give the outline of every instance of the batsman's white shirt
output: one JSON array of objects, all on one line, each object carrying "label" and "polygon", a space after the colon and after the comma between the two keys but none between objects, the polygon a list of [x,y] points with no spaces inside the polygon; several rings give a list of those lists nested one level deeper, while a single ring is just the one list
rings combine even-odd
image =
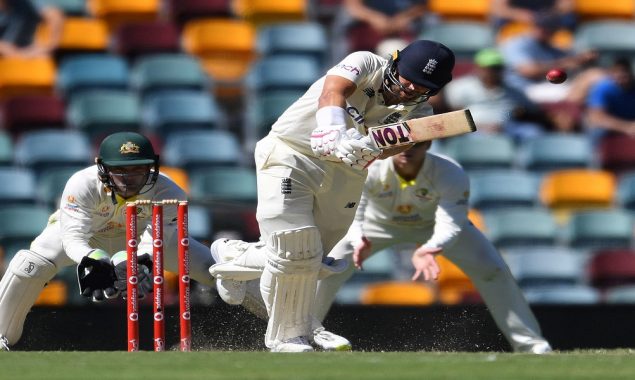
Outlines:
[{"label": "batsman's white shirt", "polygon": [[319,160],[310,148],[310,135],[317,126],[315,115],[326,76],[335,75],[351,80],[358,86],[353,94],[347,98],[346,110],[350,117],[346,124],[366,136],[366,127],[433,114],[429,104],[385,106],[381,92],[383,81],[383,73],[388,60],[369,52],[355,52],[346,57],[312,85],[305,94],[289,107],[274,124],[270,133],[257,144],[255,155],[258,178],[258,208],[257,212],[262,238],[267,239],[271,232],[307,226],[317,226],[321,233],[324,250],[328,252],[345,233],[353,219],[367,172],[353,169],[342,163]]},{"label": "batsman's white shirt", "polygon": [[[52,214],[45,229],[31,244],[31,249],[54,263],[58,268],[79,263],[84,256],[94,249],[101,249],[112,254],[126,249],[126,201],[146,200],[157,201],[167,199],[187,200],[186,195],[181,188],[165,175],[160,174],[155,185],[147,192],[126,200],[116,196],[117,203],[113,204],[111,195],[99,179],[97,166],[91,166],[76,173],[67,181],[60,203],[60,208]],[[165,268],[172,271],[177,271],[176,219],[177,211],[175,206],[167,206],[163,212]],[[193,239],[190,239],[191,270],[193,278],[210,284],[213,282],[206,269],[214,263],[208,248]],[[137,209],[139,253],[152,252],[151,222],[151,207],[141,206]]]}]

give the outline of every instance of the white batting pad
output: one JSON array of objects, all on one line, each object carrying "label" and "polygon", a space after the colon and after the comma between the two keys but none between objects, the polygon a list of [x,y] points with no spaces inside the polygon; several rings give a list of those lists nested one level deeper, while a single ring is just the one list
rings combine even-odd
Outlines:
[{"label": "white batting pad", "polygon": [[266,347],[272,348],[280,343],[299,336],[306,337],[311,333],[312,311],[316,290],[318,274],[321,266],[322,248],[319,232],[316,227],[310,226],[297,229],[281,231],[272,234],[267,244],[266,255],[267,259],[260,283],[260,290],[269,314],[269,318],[265,340]]},{"label": "white batting pad", "polygon": [[22,334],[24,323],[26,316],[47,282],[55,276],[57,269],[54,264],[34,252],[27,250],[19,250],[10,263],[5,274],[0,282],[0,334],[7,338],[9,344],[15,344]]}]

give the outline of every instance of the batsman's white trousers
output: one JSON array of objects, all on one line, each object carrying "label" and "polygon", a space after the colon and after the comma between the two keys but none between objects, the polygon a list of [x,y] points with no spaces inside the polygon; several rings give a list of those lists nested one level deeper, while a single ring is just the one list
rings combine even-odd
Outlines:
[{"label": "batsman's white trousers", "polygon": [[[463,229],[452,246],[445,249],[442,254],[453,262],[471,279],[484,301],[497,325],[515,351],[520,351],[537,343],[546,342],[542,336],[538,323],[504,260],[489,240],[473,225],[468,224]],[[364,235],[371,241],[373,253],[398,244],[407,243],[420,244],[426,242],[433,233],[433,226],[422,228],[407,226],[379,225],[366,223],[364,227]],[[319,281],[316,299],[316,317],[322,321],[325,317],[335,297],[337,291],[341,286],[353,273],[355,269],[352,263],[346,272],[334,275]],[[352,262],[353,248],[351,241],[352,236],[346,235],[328,255],[337,259],[347,259]]]},{"label": "batsman's white trousers", "polygon": [[346,233],[354,217],[363,187],[367,172],[353,169],[342,163],[323,161],[297,152],[275,137],[268,136],[257,143],[255,154],[257,171],[258,193],[257,217],[262,241],[267,242],[272,232],[288,230],[309,226],[316,226],[319,230],[324,254],[328,253]]}]

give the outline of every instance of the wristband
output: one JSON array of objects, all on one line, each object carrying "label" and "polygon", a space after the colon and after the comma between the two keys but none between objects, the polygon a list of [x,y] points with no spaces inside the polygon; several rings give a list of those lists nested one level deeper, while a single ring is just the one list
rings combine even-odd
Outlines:
[{"label": "wristband", "polygon": [[344,109],[340,107],[336,106],[326,106],[321,108],[316,112],[315,116],[317,123],[318,128],[324,128],[333,129],[333,127],[337,127],[346,126],[346,119],[348,115]]}]

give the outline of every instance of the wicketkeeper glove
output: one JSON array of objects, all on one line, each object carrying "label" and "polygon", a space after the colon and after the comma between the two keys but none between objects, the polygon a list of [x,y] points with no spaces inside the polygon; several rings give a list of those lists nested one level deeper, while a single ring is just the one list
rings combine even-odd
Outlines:
[{"label": "wicketkeeper glove", "polygon": [[[152,263],[151,256],[146,253],[137,255],[138,269],[138,280],[137,284],[138,298],[143,299],[148,294],[153,293],[152,268]],[[127,285],[128,281],[127,274],[127,251],[121,251],[112,256],[111,262],[114,267],[114,272],[116,277],[115,284],[116,289],[121,292],[123,299],[127,298]]]},{"label": "wicketkeeper glove", "polygon": [[113,266],[111,264],[109,255],[103,250],[97,249],[83,257],[80,263],[77,267],[77,274],[80,293],[82,296],[91,298],[95,302],[103,301],[106,298],[115,298],[118,294],[115,284],[116,279]]}]

